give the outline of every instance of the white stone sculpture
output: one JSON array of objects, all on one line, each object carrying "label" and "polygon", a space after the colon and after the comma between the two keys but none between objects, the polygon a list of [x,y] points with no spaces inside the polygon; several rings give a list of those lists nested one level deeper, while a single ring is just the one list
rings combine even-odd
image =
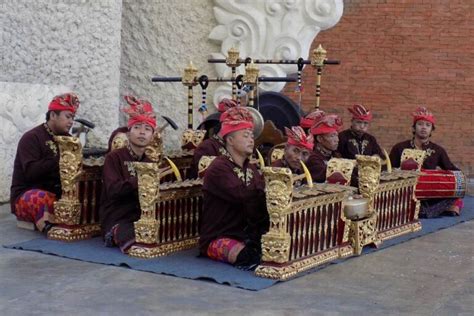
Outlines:
[{"label": "white stone sculpture", "polygon": [[[229,49],[235,47],[239,49],[241,58],[251,57],[255,59],[261,58],[270,59],[298,59],[299,57],[308,58],[311,45],[318,33],[335,25],[341,18],[343,11],[343,0],[215,0],[214,14],[218,24],[210,33],[209,39],[221,42],[221,52],[211,54],[211,58],[225,59]],[[260,76],[285,76],[297,71],[296,65],[266,65],[260,64]],[[215,104],[223,97],[231,94],[231,84],[224,84],[216,89],[214,96]],[[266,83],[259,86],[264,90],[280,92],[286,83]],[[216,70],[219,76],[230,77],[232,71],[224,64],[215,64]],[[239,74],[244,72],[243,66],[238,69]]]}]

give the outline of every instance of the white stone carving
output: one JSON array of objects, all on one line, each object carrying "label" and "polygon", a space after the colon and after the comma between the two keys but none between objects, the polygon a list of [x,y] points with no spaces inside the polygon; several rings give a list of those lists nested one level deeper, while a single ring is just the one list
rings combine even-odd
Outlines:
[{"label": "white stone carving", "polygon": [[34,127],[45,121],[45,115],[49,103],[55,95],[71,91],[67,86],[50,86],[38,84],[15,83],[9,82],[0,82],[0,160],[3,162],[0,165],[0,202],[5,202],[9,200],[9,192],[13,170],[13,165],[18,142],[23,134]]},{"label": "white stone carving", "polygon": [[[240,51],[240,58],[291,59],[308,58],[311,45],[318,33],[335,25],[341,18],[343,11],[343,0],[215,0],[214,14],[218,24],[209,35],[209,39],[221,42],[221,52],[211,54],[211,58],[226,58],[228,50],[232,47],[237,47]],[[297,71],[296,65],[264,65],[259,65],[261,76],[284,76]],[[231,94],[230,84],[223,84],[215,90],[214,97],[215,103],[223,97]],[[259,86],[263,90],[280,92],[286,83],[266,83]],[[224,64],[214,64],[219,76],[231,77],[231,69]],[[244,73],[244,67],[240,66],[238,72]]]}]

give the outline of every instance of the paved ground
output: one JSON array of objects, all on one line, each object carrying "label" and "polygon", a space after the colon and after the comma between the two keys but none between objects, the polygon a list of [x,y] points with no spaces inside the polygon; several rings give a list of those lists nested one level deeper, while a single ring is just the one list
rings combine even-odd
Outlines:
[{"label": "paved ground", "polygon": [[[51,314],[80,315],[190,315],[224,314],[229,315],[348,315],[386,314],[433,315],[474,315],[474,220],[393,247],[331,266],[315,273],[256,292],[238,289],[209,282],[190,280],[77,261],[35,253],[0,248],[0,315],[38,315]],[[8,211],[8,204],[0,207],[0,244],[8,244],[27,240],[36,237],[37,233],[16,228],[14,218]]]}]

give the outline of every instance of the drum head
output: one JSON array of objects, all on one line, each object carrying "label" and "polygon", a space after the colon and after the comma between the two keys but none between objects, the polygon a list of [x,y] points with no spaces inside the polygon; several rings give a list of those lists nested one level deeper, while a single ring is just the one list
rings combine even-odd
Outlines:
[{"label": "drum head", "polygon": [[284,127],[298,126],[303,112],[299,108],[296,102],[278,92],[264,92],[259,95],[255,103],[255,107],[258,108],[264,120],[271,120],[279,130],[284,131]]}]

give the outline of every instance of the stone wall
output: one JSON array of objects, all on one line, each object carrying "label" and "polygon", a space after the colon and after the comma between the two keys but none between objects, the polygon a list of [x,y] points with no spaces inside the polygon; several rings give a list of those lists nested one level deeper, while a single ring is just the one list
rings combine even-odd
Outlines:
[{"label": "stone wall", "polygon": [[119,97],[121,16],[122,0],[102,0],[98,1],[86,0],[2,0],[0,4],[1,27],[0,32],[0,54],[1,58],[0,71],[0,95],[0,133],[1,137],[0,152],[3,167],[0,171],[0,201],[6,201],[9,197],[8,191],[11,180],[11,169],[18,140],[24,131],[43,121],[48,103],[54,94],[68,90],[75,91],[79,96],[82,103],[77,115],[92,121],[97,125],[91,138],[95,144],[104,143],[113,128],[118,125],[119,116],[118,111]]}]

